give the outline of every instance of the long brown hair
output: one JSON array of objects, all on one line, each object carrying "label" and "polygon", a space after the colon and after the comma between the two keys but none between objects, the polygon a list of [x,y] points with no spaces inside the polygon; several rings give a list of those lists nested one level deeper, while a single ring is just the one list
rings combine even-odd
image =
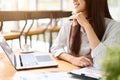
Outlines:
[{"label": "long brown hair", "polygon": [[[90,18],[90,21],[89,21],[92,26],[92,27],[96,34],[99,40],[101,40],[104,34],[105,30],[105,17],[108,18],[112,18],[109,11],[108,7],[108,3],[107,0],[85,0],[86,2],[86,9],[88,17],[89,20]],[[79,54],[80,49],[82,41],[81,43],[81,33],[77,31],[80,31],[80,29],[81,27],[80,26],[78,23],[78,25],[80,28],[79,27],[78,30],[74,30],[76,31],[70,33],[70,40],[71,38],[71,34],[74,33],[75,33],[75,36],[73,40],[72,39],[72,44],[70,48],[72,55],[78,56]]]}]

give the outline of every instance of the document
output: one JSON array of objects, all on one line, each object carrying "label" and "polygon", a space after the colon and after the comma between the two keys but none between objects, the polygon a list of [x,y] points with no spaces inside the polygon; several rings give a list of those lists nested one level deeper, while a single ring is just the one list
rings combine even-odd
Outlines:
[{"label": "document", "polygon": [[62,72],[48,73],[43,73],[39,74],[27,72],[19,72],[15,74],[13,80],[80,80],[80,79],[72,77],[71,75],[66,72]]},{"label": "document", "polygon": [[94,67],[87,67],[83,68],[75,70],[70,71],[69,73],[75,75],[79,75],[77,76],[82,75],[88,77],[95,78],[93,79],[97,79],[101,78],[101,73],[100,69],[98,69]]}]

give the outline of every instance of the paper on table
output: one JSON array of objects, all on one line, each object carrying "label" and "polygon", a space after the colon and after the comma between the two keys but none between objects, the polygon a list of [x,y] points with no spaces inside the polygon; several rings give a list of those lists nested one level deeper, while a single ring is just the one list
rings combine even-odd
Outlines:
[{"label": "paper on table", "polygon": [[47,73],[43,74],[45,73],[41,74],[32,73],[28,72],[30,73],[26,72],[22,73],[23,72],[20,72],[16,73],[13,79],[14,80],[81,80],[77,78],[74,78],[69,74],[66,72],[61,72],[51,73]]},{"label": "paper on table", "polygon": [[86,67],[84,68],[71,71],[70,72],[70,73],[78,75],[80,75],[84,74],[86,76],[91,77],[97,79],[99,79],[101,76],[101,71],[98,69],[94,67]]}]

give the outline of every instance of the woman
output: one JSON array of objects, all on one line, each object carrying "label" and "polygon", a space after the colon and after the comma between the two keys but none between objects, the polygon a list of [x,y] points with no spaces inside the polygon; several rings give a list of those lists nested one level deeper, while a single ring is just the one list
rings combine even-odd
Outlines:
[{"label": "woman", "polygon": [[[100,67],[101,61],[104,56],[105,56],[106,52],[106,46],[110,46],[116,44],[117,42],[120,38],[120,23],[116,22],[117,21],[112,20],[108,7],[107,0],[73,0],[74,8],[75,8],[75,12],[72,17],[70,17],[69,21],[63,25],[54,43],[51,48],[51,52],[55,54],[54,55],[60,59],[62,59],[71,63],[77,66],[83,67],[90,66]],[[67,50],[65,48],[66,46]]]}]

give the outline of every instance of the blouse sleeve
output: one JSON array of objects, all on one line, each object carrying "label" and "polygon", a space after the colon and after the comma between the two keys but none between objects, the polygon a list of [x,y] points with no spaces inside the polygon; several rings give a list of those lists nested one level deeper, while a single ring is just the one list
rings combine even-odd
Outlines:
[{"label": "blouse sleeve", "polygon": [[55,57],[59,56],[61,53],[65,52],[65,49],[64,48],[67,44],[67,37],[69,34],[69,25],[70,25],[67,21],[61,28],[58,35],[51,48],[51,53],[53,53]]},{"label": "blouse sleeve", "polygon": [[118,22],[113,21],[109,22],[109,24],[107,26],[107,28],[104,35],[102,40],[98,46],[93,50],[92,49],[91,55],[93,59],[94,66],[96,67],[100,67],[101,65],[102,59],[106,54],[107,53],[106,50],[106,46],[112,46],[116,44],[117,44],[117,43],[120,39],[120,34],[119,36],[120,32],[120,23]]}]

